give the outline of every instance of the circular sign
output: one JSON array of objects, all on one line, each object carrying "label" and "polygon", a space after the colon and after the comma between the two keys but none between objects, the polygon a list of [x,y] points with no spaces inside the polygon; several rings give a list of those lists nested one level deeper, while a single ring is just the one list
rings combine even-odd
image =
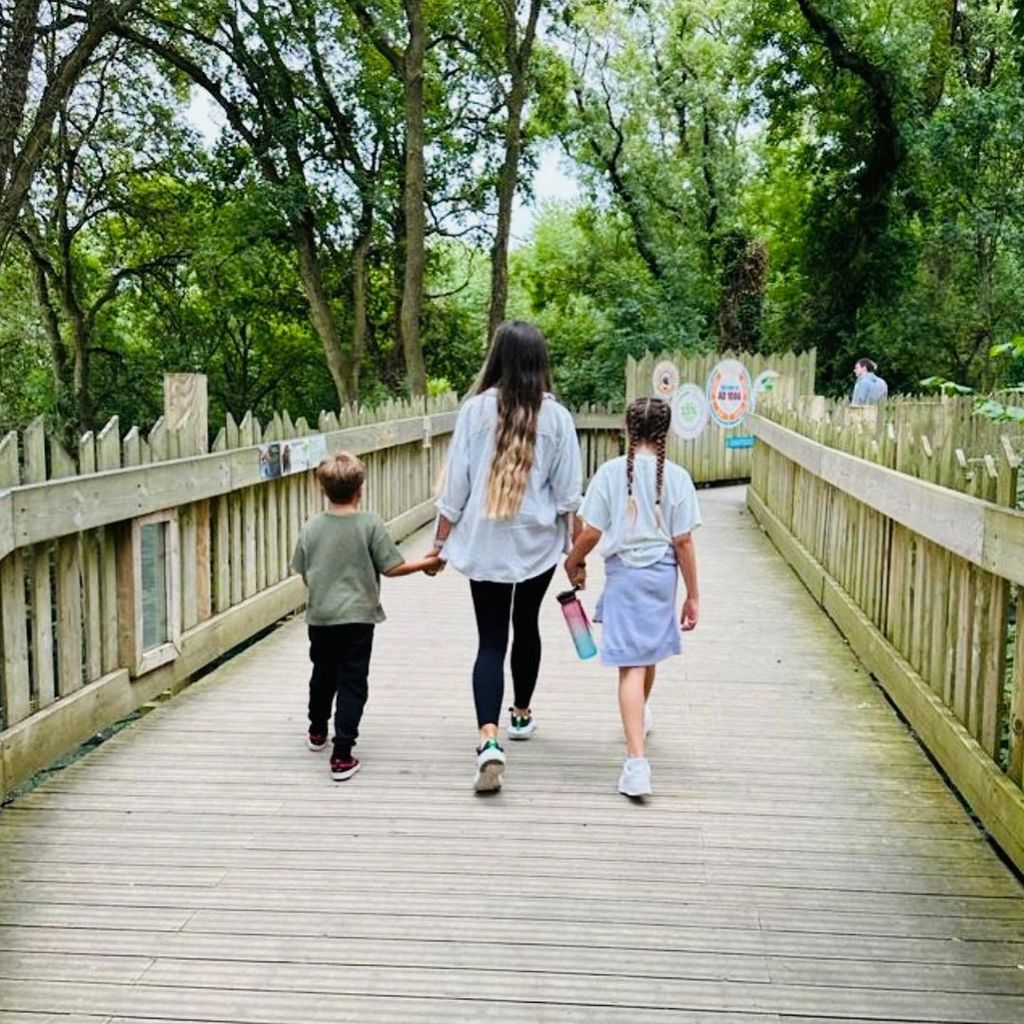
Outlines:
[{"label": "circular sign", "polygon": [[771,392],[775,388],[776,381],[781,375],[776,371],[769,369],[761,372],[754,380],[750,412],[754,412],[758,398],[761,394]]},{"label": "circular sign", "polygon": [[710,415],[719,426],[728,429],[738,426],[751,410],[753,389],[749,373],[743,364],[733,359],[726,359],[719,362],[711,371],[707,385],[707,397]]},{"label": "circular sign", "polygon": [[676,392],[679,384],[679,371],[674,363],[666,360],[659,363],[655,366],[652,379],[654,396],[667,400]]},{"label": "circular sign", "polygon": [[697,384],[688,383],[681,386],[673,398],[672,407],[672,426],[675,433],[681,440],[694,440],[704,432],[708,421],[708,405],[704,392]]}]

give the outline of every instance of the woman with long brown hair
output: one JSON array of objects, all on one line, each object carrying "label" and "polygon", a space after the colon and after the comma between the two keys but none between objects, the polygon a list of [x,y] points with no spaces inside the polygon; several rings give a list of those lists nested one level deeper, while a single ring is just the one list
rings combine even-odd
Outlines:
[{"label": "woman with long brown hair", "polygon": [[480,739],[476,752],[475,790],[482,792],[501,789],[506,758],[498,739],[498,724],[504,692],[504,661],[512,633],[511,668],[515,695],[507,737],[518,740],[528,739],[537,728],[530,706],[540,666],[539,608],[569,539],[570,518],[581,504],[581,454],[571,414],[553,398],[547,345],[537,327],[521,321],[509,321],[498,328],[473,393],[460,410],[448,458],[443,488],[439,500],[435,552],[469,579],[480,641],[472,677]]}]

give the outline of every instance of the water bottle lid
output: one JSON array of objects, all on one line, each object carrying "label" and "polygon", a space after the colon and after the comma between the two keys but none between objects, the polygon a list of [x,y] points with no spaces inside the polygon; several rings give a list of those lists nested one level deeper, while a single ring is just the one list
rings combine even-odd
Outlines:
[{"label": "water bottle lid", "polygon": [[556,599],[559,603],[564,605],[576,600],[576,588],[556,594]]}]

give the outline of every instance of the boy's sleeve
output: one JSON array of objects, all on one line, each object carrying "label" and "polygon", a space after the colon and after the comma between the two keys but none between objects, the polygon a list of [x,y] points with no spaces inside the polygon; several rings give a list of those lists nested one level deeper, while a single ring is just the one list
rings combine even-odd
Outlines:
[{"label": "boy's sleeve", "polygon": [[466,406],[459,412],[448,453],[443,484],[436,503],[438,512],[453,524],[458,522],[462,515],[471,492],[471,481],[468,445],[469,429],[466,422]]},{"label": "boy's sleeve", "polygon": [[373,562],[379,573],[385,573],[403,563],[406,560],[390,535],[383,521],[378,518],[374,522],[370,540],[370,551]]},{"label": "boy's sleeve", "polygon": [[604,472],[603,465],[598,470],[589,485],[579,511],[580,518],[588,525],[604,533],[609,529],[611,514],[608,490],[609,473]]},{"label": "boy's sleeve", "polygon": [[669,511],[669,533],[673,538],[688,534],[701,525],[702,520],[697,498],[696,489],[688,477],[683,480],[683,485],[678,499]]},{"label": "boy's sleeve", "polygon": [[304,576],[306,572],[305,529],[300,532],[291,561],[290,566],[293,572]]}]

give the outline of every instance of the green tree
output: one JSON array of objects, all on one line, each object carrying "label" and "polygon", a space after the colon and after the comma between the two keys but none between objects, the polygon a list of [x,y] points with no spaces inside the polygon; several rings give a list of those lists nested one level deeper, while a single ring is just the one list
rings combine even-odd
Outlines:
[{"label": "green tree", "polygon": [[146,74],[131,80],[122,47],[107,45],[56,114],[53,136],[19,220],[17,237],[29,257],[35,293],[51,355],[55,409],[59,422],[82,431],[94,427],[93,358],[123,359],[121,340],[110,329],[110,310],[131,283],[142,283],[157,269],[179,260],[186,244],[172,232],[176,208],[183,198],[179,177],[187,173],[192,139],[174,123],[174,98],[160,80]]}]

